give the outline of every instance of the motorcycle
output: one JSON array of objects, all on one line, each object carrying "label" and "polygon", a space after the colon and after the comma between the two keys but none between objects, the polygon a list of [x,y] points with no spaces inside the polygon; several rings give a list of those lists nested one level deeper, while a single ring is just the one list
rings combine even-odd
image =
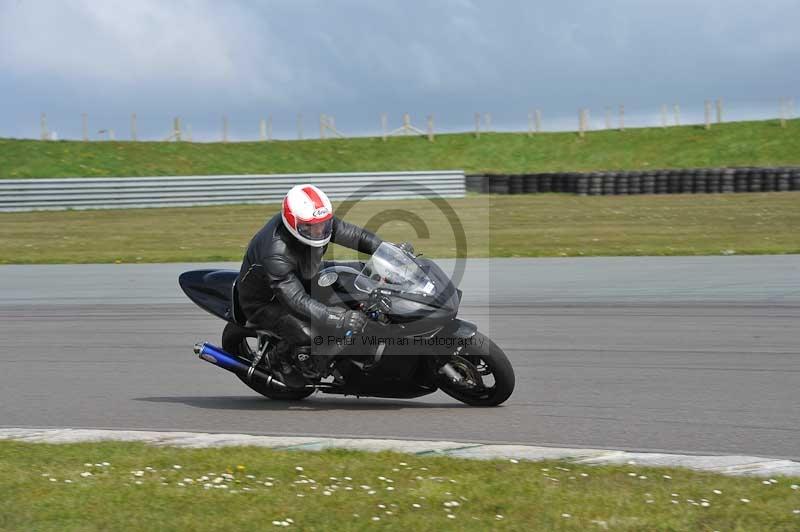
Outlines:
[{"label": "motorcycle", "polygon": [[195,353],[202,359],[235,374],[251,389],[271,399],[300,400],[318,391],[322,393],[389,398],[415,398],[433,393],[438,389],[461,402],[474,406],[498,406],[509,398],[515,386],[514,371],[505,353],[489,338],[478,331],[476,325],[457,318],[462,293],[436,263],[384,241],[366,263],[334,263],[322,268],[311,282],[312,296],[327,305],[363,311],[368,319],[365,331],[329,331],[314,338],[314,344],[322,349],[333,349],[336,354],[330,365],[330,373],[298,387],[284,384],[280,369],[283,361],[277,348],[280,338],[271,331],[257,328],[246,321],[238,304],[237,270],[192,270],[179,275],[179,285],[189,298],[200,307],[227,322],[222,335],[221,348],[209,343],[195,344]]}]

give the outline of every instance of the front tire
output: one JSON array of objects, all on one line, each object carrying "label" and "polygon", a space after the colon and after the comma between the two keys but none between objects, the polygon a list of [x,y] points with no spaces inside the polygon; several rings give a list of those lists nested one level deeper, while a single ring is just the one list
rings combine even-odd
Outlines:
[{"label": "front tire", "polygon": [[[228,323],[223,331],[222,338],[222,349],[232,355],[243,357],[246,359],[252,360],[254,353],[252,348],[248,342],[248,338],[257,338],[255,331],[241,327],[233,323]],[[291,390],[283,390],[272,388],[260,382],[250,382],[239,375],[240,380],[250,388],[260,394],[270,399],[277,400],[295,401],[304,399],[314,393],[315,389]]]},{"label": "front tire", "polygon": [[438,385],[443,392],[456,399],[471,406],[498,406],[508,399],[513,392],[515,385],[515,375],[510,362],[504,352],[488,337],[478,332],[472,338],[471,344],[465,348],[458,356],[462,361],[464,373],[468,373],[474,376],[476,372],[482,375],[492,375],[494,382],[492,386],[485,386],[480,389],[469,389],[454,383],[446,377],[441,377],[438,381]]}]

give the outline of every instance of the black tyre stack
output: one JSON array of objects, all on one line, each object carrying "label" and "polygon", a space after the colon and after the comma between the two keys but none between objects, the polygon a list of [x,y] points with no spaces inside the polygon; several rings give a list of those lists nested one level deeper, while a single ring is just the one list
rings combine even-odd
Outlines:
[{"label": "black tyre stack", "polygon": [[763,175],[762,190],[766,192],[773,192],[777,190],[777,177],[778,175],[776,169],[769,168],[764,170]]},{"label": "black tyre stack", "polygon": [[776,188],[777,191],[787,191],[791,190],[791,169],[787,168],[779,168],[777,173]]},{"label": "black tyre stack", "polygon": [[508,193],[513,194],[520,194],[524,193],[524,175],[510,175],[509,178],[508,189]]},{"label": "black tyre stack", "polygon": [[763,173],[757,169],[751,169],[748,173],[748,192],[761,192],[762,188]]},{"label": "black tyre stack", "polygon": [[526,174],[524,177],[524,193],[539,193],[538,182],[538,174]]},{"label": "black tyre stack", "polygon": [[620,195],[627,195],[630,193],[629,188],[629,175],[625,172],[616,172],[615,181],[616,179],[615,188],[615,194]]},{"label": "black tyre stack", "polygon": [[593,172],[589,174],[589,195],[601,195],[603,192],[603,178],[601,172]]},{"label": "black tyre stack", "polygon": [[738,168],[735,173],[734,192],[748,192],[748,182],[749,178],[750,170],[746,168]]},{"label": "black tyre stack", "polygon": [[629,172],[629,194],[640,194],[645,193],[652,194],[652,186],[650,192],[645,192],[643,189],[644,182],[643,173],[638,171]]},{"label": "black tyre stack", "polygon": [[496,194],[509,194],[509,176],[490,176],[489,181],[489,193]]},{"label": "black tyre stack", "polygon": [[735,179],[736,169],[723,169],[721,177],[720,192],[725,193],[731,193],[735,192]]},{"label": "black tyre stack", "polygon": [[602,180],[602,195],[613,195],[615,190],[615,179],[613,174],[608,172],[601,172]]},{"label": "black tyre stack", "polygon": [[691,192],[696,193],[703,194],[707,192],[707,181],[708,175],[706,170],[701,169],[692,171],[693,175]]},{"label": "black tyre stack", "polygon": [[586,174],[573,174],[575,182],[575,191],[578,195],[585,196],[589,194],[590,179],[590,175]]},{"label": "black tyre stack", "polygon": [[791,190],[800,190],[800,168],[793,168],[790,173],[791,173]]}]

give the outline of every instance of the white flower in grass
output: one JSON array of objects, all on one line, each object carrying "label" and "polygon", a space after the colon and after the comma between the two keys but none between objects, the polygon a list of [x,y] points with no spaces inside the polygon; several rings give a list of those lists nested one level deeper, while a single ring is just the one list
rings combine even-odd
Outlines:
[{"label": "white flower in grass", "polygon": [[342,477],[345,479],[343,480],[352,481],[352,478],[348,476]]},{"label": "white flower in grass", "polygon": [[134,476],[138,477],[142,477],[144,475],[144,471],[138,470],[140,471],[135,471],[133,472]]},{"label": "white flower in grass", "polygon": [[57,479],[55,478],[49,478],[49,481],[52,482],[57,482]]},{"label": "white flower in grass", "polygon": [[103,467],[107,467],[111,465],[109,462],[102,462],[101,464]]},{"label": "white flower in grass", "polygon": [[84,478],[88,478],[88,477],[92,476],[92,473],[90,472],[84,472],[79,475]]},{"label": "white flower in grass", "polygon": [[449,514],[448,513],[447,518],[451,519],[455,519],[457,517],[453,514]]},{"label": "white flower in grass", "polygon": [[632,472],[627,474],[629,475],[627,476],[632,477],[636,477],[637,475],[637,474]]},{"label": "white flower in grass", "polygon": [[779,482],[775,479],[772,479],[772,478],[768,480],[769,482],[773,484],[777,484]]},{"label": "white flower in grass", "polygon": [[388,511],[388,510],[384,513],[387,515],[393,515],[393,512],[392,511]]},{"label": "white flower in grass", "polygon": [[347,486],[343,489],[345,489],[345,491],[351,491],[353,490],[352,486]]},{"label": "white flower in grass", "polygon": [[295,469],[296,471],[300,472],[304,471],[304,468],[300,466],[296,466]]},{"label": "white flower in grass", "polygon": [[500,520],[504,519],[504,516],[500,514],[496,514],[495,517],[496,520]]},{"label": "white flower in grass", "polygon": [[751,500],[746,498],[742,498],[739,500],[743,503],[749,503],[750,501]]},{"label": "white flower in grass", "polygon": [[518,464],[519,462],[519,460],[515,459],[509,459],[510,463],[514,464]]},{"label": "white flower in grass", "polygon": [[649,477],[642,475],[641,475],[637,477],[641,480],[645,480]]},{"label": "white flower in grass", "polygon": [[586,473],[580,473],[580,476],[586,478],[584,477],[588,477],[590,476]]},{"label": "white flower in grass", "polygon": [[669,475],[662,475],[662,478],[669,480],[670,480],[673,478]]},{"label": "white flower in grass", "polygon": [[796,514],[800,514],[800,509],[796,509],[791,513]]},{"label": "white flower in grass", "polygon": [[178,481],[177,486],[181,487],[185,487],[185,484],[181,482],[179,482]]},{"label": "white flower in grass", "polygon": [[699,504],[703,507],[709,507],[710,505],[710,503],[706,501],[704,501]]},{"label": "white flower in grass", "polygon": [[94,465],[94,466],[99,468],[103,467],[103,464],[101,463],[97,463],[95,464]]},{"label": "white flower in grass", "polygon": [[370,519],[373,521],[380,521],[380,517],[376,516],[374,516]]},{"label": "white flower in grass", "polygon": [[800,489],[800,485],[794,484],[793,484],[790,486],[792,490],[796,490]]},{"label": "white flower in grass", "polygon": [[366,493],[369,495],[373,495],[377,492],[375,490],[371,490]]},{"label": "white flower in grass", "polygon": [[672,493],[671,496],[673,497],[677,497],[680,495],[676,493]]},{"label": "white flower in grass", "polygon": [[142,481],[138,480],[134,482],[136,483],[134,484],[138,485],[142,485],[143,483]]},{"label": "white flower in grass", "polygon": [[570,518],[572,517],[571,514],[566,513],[562,513],[561,516],[563,518]]},{"label": "white flower in grass", "polygon": [[275,520],[271,522],[273,523],[272,524],[276,526],[281,526],[281,521]]},{"label": "white flower in grass", "polygon": [[404,462],[400,462],[399,465],[402,466],[407,466],[408,464]]},{"label": "white flower in grass", "polygon": [[386,487],[386,490],[389,491],[394,491],[395,489],[394,487],[390,486]]},{"label": "white flower in grass", "polygon": [[713,493],[718,495],[722,494],[722,491],[717,489],[715,489],[714,488]]},{"label": "white flower in grass", "polygon": [[84,463],[83,465],[86,467],[91,467],[94,465],[90,463]]},{"label": "white flower in grass", "polygon": [[215,484],[219,484],[223,482],[224,482],[224,478],[220,477],[215,477],[212,482]]},{"label": "white flower in grass", "polygon": [[329,496],[333,493],[331,491],[325,490],[324,492],[323,490],[323,495],[328,496]]},{"label": "white flower in grass", "polygon": [[291,518],[286,518],[286,521],[289,523],[294,523],[294,520]]},{"label": "white flower in grass", "polygon": [[671,503],[674,504],[679,504],[679,501],[673,499],[672,501],[671,499]]},{"label": "white flower in grass", "polygon": [[417,503],[413,503],[412,506],[412,507],[417,509],[421,508],[421,505]]},{"label": "white flower in grass", "polygon": [[769,482],[771,481],[766,480],[762,481],[762,484],[765,485],[770,485],[773,483]]},{"label": "white flower in grass", "polygon": [[297,496],[297,497],[301,498],[304,497],[304,494],[302,494],[298,493]]}]

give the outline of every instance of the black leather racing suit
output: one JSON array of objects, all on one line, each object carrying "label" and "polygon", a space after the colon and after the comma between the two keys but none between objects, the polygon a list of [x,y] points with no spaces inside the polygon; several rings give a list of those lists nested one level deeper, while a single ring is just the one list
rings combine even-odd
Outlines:
[{"label": "black leather racing suit", "polygon": [[[333,322],[343,309],[329,307],[313,298],[310,293],[311,283],[319,271],[322,264],[322,257],[327,247],[317,248],[300,243],[284,226],[280,213],[270,219],[266,224],[253,238],[249,244],[240,270],[238,286],[240,305],[247,319],[251,324],[274,332],[288,342],[299,347],[309,346],[320,327]],[[383,241],[369,231],[334,217],[332,229],[331,242],[372,255]]]}]

